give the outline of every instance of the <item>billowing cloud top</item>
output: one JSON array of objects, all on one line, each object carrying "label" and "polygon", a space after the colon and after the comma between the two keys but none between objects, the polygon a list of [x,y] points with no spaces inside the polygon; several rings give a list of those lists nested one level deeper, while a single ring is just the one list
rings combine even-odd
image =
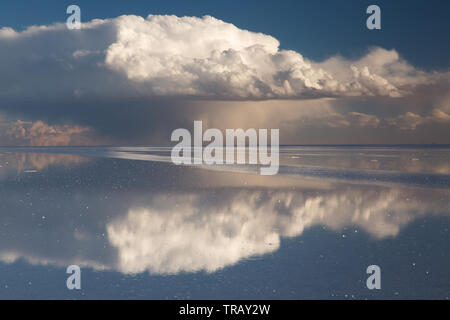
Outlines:
[{"label": "billowing cloud top", "polygon": [[68,30],[65,24],[54,24],[49,26],[31,27],[19,32],[9,28],[0,28],[0,66],[2,70],[0,97],[39,96],[46,95],[101,96],[190,96],[198,98],[223,99],[256,99],[355,96],[386,96],[397,97],[407,94],[417,85],[428,84],[446,75],[437,73],[428,73],[418,70],[400,58],[396,51],[374,48],[366,56],[354,61],[333,57],[323,62],[317,63],[310,61],[297,52],[279,49],[279,42],[271,36],[240,29],[233,25],[209,16],[203,18],[149,15],[146,19],[138,16],[131,15],[103,20],[95,20],[83,24],[81,30]]}]

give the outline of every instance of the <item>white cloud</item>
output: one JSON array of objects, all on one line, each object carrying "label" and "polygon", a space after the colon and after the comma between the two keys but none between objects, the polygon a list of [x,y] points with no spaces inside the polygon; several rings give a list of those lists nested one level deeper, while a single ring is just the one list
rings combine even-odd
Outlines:
[{"label": "white cloud", "polygon": [[428,73],[418,70],[400,58],[396,50],[372,49],[366,56],[354,61],[334,57],[320,63],[312,62],[295,51],[279,49],[279,42],[271,36],[240,29],[233,25],[209,16],[201,18],[151,15],[146,18],[131,15],[105,20],[96,20],[83,24],[82,30],[69,30],[62,24],[32,27],[20,32],[7,28],[0,29],[0,52],[3,58],[0,64],[4,71],[0,97],[17,97],[36,94],[41,98],[45,92],[55,95],[71,93],[74,99],[84,96],[190,96],[215,99],[245,99],[304,98],[334,96],[384,96],[397,97],[408,94],[417,85],[430,84],[448,74]]},{"label": "white cloud", "polygon": [[335,96],[376,95],[398,97],[407,93],[416,84],[430,83],[431,75],[417,70],[401,59],[395,50],[373,49],[364,57],[356,61],[350,61],[340,58],[333,58],[321,63],[313,63],[295,51],[280,50],[278,41],[272,37],[239,29],[232,25],[208,16],[202,18],[166,16],[150,16],[146,19],[130,16],[117,18],[118,40],[107,49],[106,62],[108,66],[123,73],[130,79],[146,83],[155,94],[182,94],[204,96],[236,98],[301,98],[311,96]]}]

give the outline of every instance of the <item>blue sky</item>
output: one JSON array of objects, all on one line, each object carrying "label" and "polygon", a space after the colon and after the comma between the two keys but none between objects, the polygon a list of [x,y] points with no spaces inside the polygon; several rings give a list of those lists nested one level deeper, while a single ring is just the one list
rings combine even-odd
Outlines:
[{"label": "blue sky", "polygon": [[[81,7],[83,21],[99,18],[115,17],[122,14],[134,14],[144,16],[150,14],[169,14],[195,16],[211,15],[219,19],[232,23],[241,28],[274,36],[281,42],[281,48],[294,50],[300,52],[310,59],[318,61],[337,54],[352,58],[362,56],[370,46],[380,46],[387,49],[395,48],[403,57],[415,66],[428,69],[449,68],[450,64],[449,54],[450,48],[449,36],[450,32],[449,16],[450,8],[450,1],[438,0],[413,0],[407,1],[375,0],[317,0],[313,1],[285,0],[275,1],[259,0],[226,1],[196,0],[191,1],[179,0],[149,1],[141,0],[116,1],[90,0],[67,1],[54,0],[18,0],[14,1],[2,1],[0,5],[0,26],[7,26],[19,29],[31,25],[39,25],[65,21],[66,17],[65,11],[68,5],[76,4]],[[382,31],[371,31],[365,28],[366,15],[365,10],[370,3],[380,5],[382,12]]]}]

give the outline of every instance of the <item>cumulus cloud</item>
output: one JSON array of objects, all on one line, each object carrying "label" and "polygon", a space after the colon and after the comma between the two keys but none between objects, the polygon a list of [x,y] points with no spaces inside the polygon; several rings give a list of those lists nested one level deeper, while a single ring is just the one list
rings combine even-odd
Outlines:
[{"label": "cumulus cloud", "polygon": [[88,136],[93,134],[92,130],[88,127],[64,125],[49,125],[41,121],[31,122],[20,121],[0,123],[0,142],[3,144],[19,145],[38,146],[57,146],[82,145],[92,143],[92,139]]},{"label": "cumulus cloud", "polygon": [[[18,31],[8,28],[0,28],[0,109],[11,118],[19,119],[23,116],[36,122],[43,119],[54,124],[70,123],[89,128],[116,144],[168,144],[171,131],[176,128],[190,126],[193,120],[201,119],[213,123],[228,123],[226,127],[277,127],[282,130],[281,143],[389,143],[395,131],[382,133],[380,128],[406,128],[414,116],[407,114],[405,121],[395,116],[410,112],[417,115],[428,114],[424,106],[436,108],[448,114],[448,93],[450,75],[447,71],[423,71],[411,65],[394,49],[372,48],[360,58],[350,59],[334,56],[324,61],[314,61],[293,50],[282,50],[278,40],[268,35],[241,29],[229,23],[207,16],[200,18],[150,15],[146,18],[131,15],[82,23],[82,30],[68,30],[65,24],[59,23],[46,26],[34,26]],[[445,140],[445,134],[435,133],[426,141]],[[379,129],[373,139],[361,140],[371,129]],[[400,135],[398,142],[412,142],[413,137]],[[390,112],[380,113],[383,106],[392,105],[397,101]],[[359,108],[361,102],[371,103],[377,107]],[[361,134],[343,134],[345,130],[360,130]],[[56,144],[66,144],[68,140],[52,138]],[[318,101],[319,109],[305,110],[314,107],[312,101]],[[328,107],[319,107],[328,98]],[[272,102],[272,111],[263,105]],[[298,132],[307,126],[310,132]],[[94,144],[96,140],[91,139],[85,144]],[[46,142],[35,138],[36,144]],[[313,130],[320,127],[325,129],[320,132]],[[286,101],[293,106],[286,109]],[[249,108],[250,103],[258,106]]]},{"label": "cumulus cloud", "polygon": [[166,16],[150,16],[146,19],[130,16],[117,18],[118,40],[107,49],[106,64],[110,67],[143,84],[156,94],[179,94],[226,98],[302,98],[310,96],[333,96],[376,95],[398,97],[408,93],[417,84],[429,84],[432,80],[432,75],[416,69],[400,58],[396,51],[374,48],[367,55],[356,61],[351,61],[341,58],[333,58],[321,63],[314,63],[297,52],[279,49],[279,42],[272,37],[239,29],[233,25],[208,16],[202,18]]},{"label": "cumulus cloud", "polygon": [[[129,96],[189,96],[216,99],[252,99],[299,98],[333,96],[386,96],[397,97],[410,93],[415,86],[432,83],[445,74],[429,73],[418,70],[402,59],[396,51],[374,48],[366,56],[354,61],[335,56],[321,63],[311,61],[295,51],[279,49],[279,42],[271,36],[240,29],[233,25],[209,16],[203,18],[149,15],[146,19],[132,15],[104,20],[94,20],[84,24],[81,30],[69,30],[62,24],[29,28],[21,32],[6,28],[0,29],[0,51],[8,57],[6,72],[10,83],[0,93],[0,97],[31,90],[31,82],[39,78],[46,78],[48,83],[36,85],[41,89],[68,92],[77,97],[89,94],[112,94],[117,91]],[[91,83],[92,79],[103,80],[93,88],[83,82]],[[23,83],[18,83],[25,77],[31,79]],[[13,76],[13,71],[22,77]]]}]

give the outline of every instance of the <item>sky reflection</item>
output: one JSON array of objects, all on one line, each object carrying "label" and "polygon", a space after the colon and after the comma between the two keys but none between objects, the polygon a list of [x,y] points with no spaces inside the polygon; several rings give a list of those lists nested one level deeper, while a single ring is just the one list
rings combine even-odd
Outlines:
[{"label": "sky reflection", "polygon": [[[346,179],[307,178],[289,175],[266,177],[255,174],[204,170],[200,168],[178,167],[164,162],[134,161],[120,159],[90,158],[75,154],[19,153],[0,153],[0,209],[0,262],[10,264],[22,261],[37,266],[65,267],[72,264],[99,271],[113,271],[132,276],[142,273],[152,275],[211,274],[253,259],[264,259],[282,249],[284,243],[293,239],[301,239],[308,230],[326,230],[344,238],[354,234],[360,234],[370,241],[394,241],[409,225],[439,218],[448,228],[450,190],[445,184],[442,188],[385,183],[365,181],[348,183]],[[427,242],[426,237],[415,240]]]}]

